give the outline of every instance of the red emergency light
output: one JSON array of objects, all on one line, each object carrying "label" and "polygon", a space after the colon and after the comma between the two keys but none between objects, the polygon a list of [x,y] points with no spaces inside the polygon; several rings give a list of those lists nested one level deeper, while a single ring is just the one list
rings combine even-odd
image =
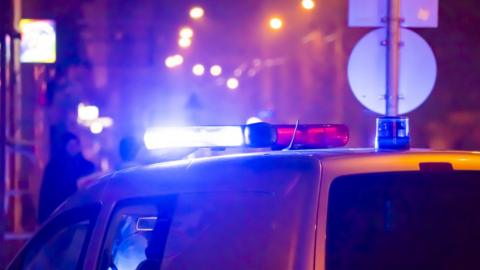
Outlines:
[{"label": "red emergency light", "polygon": [[247,145],[253,147],[270,147],[274,149],[283,149],[287,148],[296,149],[308,149],[323,148],[340,147],[344,146],[348,143],[349,135],[349,131],[347,126],[334,124],[308,125],[270,125],[263,122],[245,126],[245,139]]},{"label": "red emergency light", "polygon": [[344,125],[297,125],[299,126],[291,125],[281,125],[276,127],[277,139],[274,148],[292,147],[293,149],[300,148],[304,149],[321,148],[340,147],[344,146],[348,143],[349,135],[348,128]]}]

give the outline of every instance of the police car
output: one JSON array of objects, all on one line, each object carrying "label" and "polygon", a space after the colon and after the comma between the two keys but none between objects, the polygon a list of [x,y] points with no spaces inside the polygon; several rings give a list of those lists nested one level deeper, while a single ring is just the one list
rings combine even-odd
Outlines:
[{"label": "police car", "polygon": [[124,170],[105,177],[96,184],[68,199],[15,258],[8,269],[314,269],[338,270],[345,269],[480,269],[478,255],[480,239],[480,152],[442,152],[408,149],[408,122],[403,118],[386,118],[379,119],[376,149],[333,148],[347,145],[348,129],[341,125],[293,125],[275,126],[262,123],[237,127],[164,128],[149,130],[145,136],[146,147],[153,149],[168,147],[270,147],[271,151],[183,160]]}]

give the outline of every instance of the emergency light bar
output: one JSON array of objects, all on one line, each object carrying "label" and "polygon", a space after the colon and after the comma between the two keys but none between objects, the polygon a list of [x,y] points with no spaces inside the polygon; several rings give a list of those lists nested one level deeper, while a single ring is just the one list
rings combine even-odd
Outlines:
[{"label": "emergency light bar", "polygon": [[349,135],[348,128],[343,125],[271,125],[267,123],[256,123],[254,124],[239,126],[208,126],[186,127],[169,127],[148,129],[144,136],[145,146],[150,150],[170,148],[213,148],[236,147],[273,148],[271,149],[306,149],[339,147],[344,146],[348,143]]},{"label": "emergency light bar", "polygon": [[410,148],[409,121],[407,117],[400,116],[394,117],[377,117],[377,126],[375,144],[375,148],[378,149],[406,150]]}]

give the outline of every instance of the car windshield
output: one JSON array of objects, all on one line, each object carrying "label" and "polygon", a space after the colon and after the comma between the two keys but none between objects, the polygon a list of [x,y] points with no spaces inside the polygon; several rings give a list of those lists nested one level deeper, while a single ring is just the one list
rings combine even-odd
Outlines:
[{"label": "car windshield", "polygon": [[478,245],[480,241],[480,173],[476,172],[427,173],[421,172],[407,172],[405,173],[389,173],[358,175],[338,178],[332,183],[329,198],[327,233],[327,252],[326,256],[327,270],[358,269],[479,269],[478,252]]}]

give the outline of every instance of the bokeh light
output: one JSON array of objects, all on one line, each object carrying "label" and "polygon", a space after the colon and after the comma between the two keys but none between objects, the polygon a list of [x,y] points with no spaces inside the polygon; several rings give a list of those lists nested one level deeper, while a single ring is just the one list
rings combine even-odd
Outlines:
[{"label": "bokeh light", "polygon": [[189,27],[184,27],[180,29],[179,34],[180,37],[186,39],[191,39],[193,37],[194,33],[193,29]]},{"label": "bokeh light", "polygon": [[203,18],[205,12],[203,8],[198,6],[194,6],[196,7],[191,8],[189,14],[191,18],[196,20],[199,19]]},{"label": "bokeh light", "polygon": [[271,28],[275,30],[278,30],[282,28],[283,26],[283,21],[278,17],[275,17],[271,18],[269,23]]},{"label": "bokeh light", "polygon": [[96,121],[91,124],[90,129],[91,133],[96,134],[100,134],[103,130],[104,128],[101,122],[97,121]]},{"label": "bokeh light", "polygon": [[192,69],[192,73],[197,76],[201,76],[203,75],[205,71],[205,67],[201,64],[198,64],[194,65]]},{"label": "bokeh light", "polygon": [[301,3],[303,8],[307,10],[312,10],[315,6],[315,2],[312,0],[302,0],[302,2]]},{"label": "bokeh light", "polygon": [[189,48],[191,46],[192,42],[193,41],[189,38],[180,38],[178,41],[178,43],[179,47],[184,48]]},{"label": "bokeh light", "polygon": [[210,74],[213,76],[220,76],[222,74],[222,70],[221,66],[217,65],[212,65],[214,66],[211,66],[210,70]]},{"label": "bokeh light", "polygon": [[165,59],[165,63],[166,67],[171,68],[172,68],[182,65],[184,60],[182,56],[178,54],[176,55],[170,56]]},{"label": "bokeh light", "polygon": [[246,122],[247,125],[252,124],[259,123],[263,121],[259,118],[255,116],[248,118]]},{"label": "bokeh light", "polygon": [[86,105],[82,103],[81,102],[78,106],[77,111],[77,118],[78,122],[91,121],[96,120],[99,116],[99,108],[96,106],[90,105]]},{"label": "bokeh light", "polygon": [[237,78],[229,78],[226,83],[227,87],[231,90],[234,90],[238,88],[239,86],[239,82]]}]

